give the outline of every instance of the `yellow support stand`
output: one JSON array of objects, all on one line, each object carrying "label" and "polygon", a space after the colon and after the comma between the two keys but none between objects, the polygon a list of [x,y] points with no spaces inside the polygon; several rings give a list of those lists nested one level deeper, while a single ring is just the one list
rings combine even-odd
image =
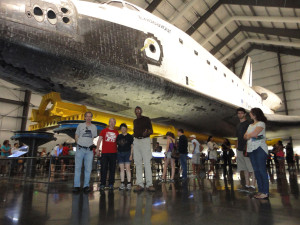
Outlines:
[{"label": "yellow support stand", "polygon": [[[39,109],[33,109],[31,118],[30,118],[32,122],[37,122],[36,124],[30,125],[29,129],[30,131],[37,130],[43,130],[50,129],[54,128],[58,126],[58,122],[66,120],[84,120],[84,116],[85,112],[90,111],[93,113],[93,120],[99,122],[103,123],[108,124],[109,119],[113,117],[116,119],[116,127],[119,127],[121,123],[127,123],[129,133],[133,133],[133,118],[130,118],[90,109],[83,105],[79,105],[77,104],[64,102],[61,100],[60,93],[55,92],[51,92],[43,96],[40,104]],[[174,126],[170,126],[154,123],[153,124],[153,136],[163,136],[169,131],[173,132],[176,136],[177,130]],[[193,134],[197,135],[197,139],[206,141],[209,136],[198,133],[187,131],[185,131],[186,136],[189,136]],[[217,138],[215,142],[222,142],[222,138]],[[52,104],[51,108],[46,109],[49,104]]]},{"label": "yellow support stand", "polygon": [[[61,98],[60,93],[55,92],[51,92],[43,96],[40,104],[39,109],[32,109],[32,115],[30,119],[33,122],[37,122],[36,124],[30,125],[29,129],[30,131],[52,129],[58,126],[58,122],[66,120],[84,120],[84,116],[85,112],[89,111],[93,113],[93,120],[99,122],[107,124],[110,118],[116,118],[116,127],[119,127],[121,123],[126,123],[128,127],[128,132],[133,134],[133,118],[125,117],[99,111],[89,109],[85,106],[72,103],[63,102]],[[163,136],[169,131],[177,135],[177,130],[174,126],[170,126],[154,123],[153,124],[153,133],[152,137]],[[185,135],[188,137],[193,134],[197,136],[197,140],[206,141],[209,135],[206,135],[189,131],[185,131]],[[267,142],[268,145],[274,145],[279,139],[275,139]],[[215,137],[215,142],[219,143],[223,142],[224,138]],[[46,109],[49,104],[52,104],[51,108]]]}]

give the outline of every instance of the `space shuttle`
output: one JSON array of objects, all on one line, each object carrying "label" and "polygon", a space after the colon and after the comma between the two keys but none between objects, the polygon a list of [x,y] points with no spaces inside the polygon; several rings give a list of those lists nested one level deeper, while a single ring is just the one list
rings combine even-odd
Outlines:
[{"label": "space shuttle", "polygon": [[300,124],[300,117],[279,115],[275,113],[283,104],[277,95],[262,87],[252,85],[252,66],[250,57],[246,59],[241,75],[236,75],[187,34],[174,26],[139,7],[128,2],[115,0],[101,3],[77,0],[0,0],[0,78],[42,94],[52,91],[60,92],[63,99],[133,118],[135,106],[141,106],[145,114],[158,123],[167,124],[190,129],[207,134],[226,137],[234,137],[237,122],[235,108],[242,107],[248,110],[254,107],[260,107],[268,118],[268,137],[288,136],[296,132]]}]

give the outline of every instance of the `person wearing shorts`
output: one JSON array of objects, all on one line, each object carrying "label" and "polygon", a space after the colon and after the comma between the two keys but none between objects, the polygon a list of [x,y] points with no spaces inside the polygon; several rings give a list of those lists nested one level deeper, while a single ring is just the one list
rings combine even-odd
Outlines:
[{"label": "person wearing shorts", "polygon": [[132,160],[133,154],[133,136],[127,133],[127,126],[124,122],[120,125],[120,129],[122,133],[118,135],[117,139],[117,143],[118,149],[117,158],[120,169],[121,184],[119,188],[119,190],[124,190],[125,188],[124,179],[125,181],[125,170],[126,168],[127,184],[126,189],[131,191],[131,175],[130,164]]},{"label": "person wearing shorts", "polygon": [[174,182],[175,168],[175,160],[176,159],[172,158],[172,151],[175,147],[175,135],[171,132],[167,132],[166,137],[167,137],[166,154],[164,160],[165,161],[164,164],[162,180],[161,184],[166,182],[166,177],[169,163],[171,163],[171,179],[169,180],[172,184]]},{"label": "person wearing shorts", "polygon": [[214,141],[212,136],[209,136],[208,140],[207,141],[208,150],[209,158],[208,156],[210,163],[210,168],[208,172],[208,177],[211,171],[212,172],[213,172],[214,177],[216,176],[215,165],[216,165],[217,157],[217,149],[219,148],[217,144]]},{"label": "person wearing shorts", "polygon": [[[245,192],[251,191],[255,191],[255,184],[256,182],[253,168],[249,157],[245,157],[244,154],[247,144],[247,140],[244,139],[244,134],[246,133],[250,123],[246,118],[246,110],[243,108],[238,108],[237,111],[237,115],[240,121],[240,122],[237,126],[236,131],[236,135],[238,139],[237,148],[237,169],[238,173],[243,171],[245,179],[245,187],[240,188],[240,191],[247,191]],[[249,180],[252,175],[252,181]]]},{"label": "person wearing shorts", "polygon": [[192,160],[193,176],[196,176],[197,173],[197,176],[200,172],[200,143],[196,140],[196,136],[195,135],[191,135],[190,138],[191,138],[191,142],[193,145]]}]

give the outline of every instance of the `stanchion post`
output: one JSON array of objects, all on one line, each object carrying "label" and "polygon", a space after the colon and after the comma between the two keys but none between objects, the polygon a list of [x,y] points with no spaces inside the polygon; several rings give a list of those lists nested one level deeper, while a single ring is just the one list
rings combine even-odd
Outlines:
[{"label": "stanchion post", "polygon": [[[9,179],[11,175],[12,166],[12,163],[10,163],[9,170]],[[10,161],[12,160],[8,160],[8,162]]]},{"label": "stanchion post", "polygon": [[51,171],[52,155],[51,157],[50,155],[50,161],[48,175],[48,183],[50,183]]}]

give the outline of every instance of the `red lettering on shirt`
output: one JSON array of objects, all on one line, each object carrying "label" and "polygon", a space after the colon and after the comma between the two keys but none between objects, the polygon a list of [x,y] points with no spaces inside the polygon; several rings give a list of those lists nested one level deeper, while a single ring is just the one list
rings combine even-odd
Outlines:
[{"label": "red lettering on shirt", "polygon": [[103,139],[102,142],[102,153],[117,153],[117,145],[116,141],[117,137],[119,134],[117,130],[111,130],[108,128],[106,128],[101,131],[100,135]]}]

